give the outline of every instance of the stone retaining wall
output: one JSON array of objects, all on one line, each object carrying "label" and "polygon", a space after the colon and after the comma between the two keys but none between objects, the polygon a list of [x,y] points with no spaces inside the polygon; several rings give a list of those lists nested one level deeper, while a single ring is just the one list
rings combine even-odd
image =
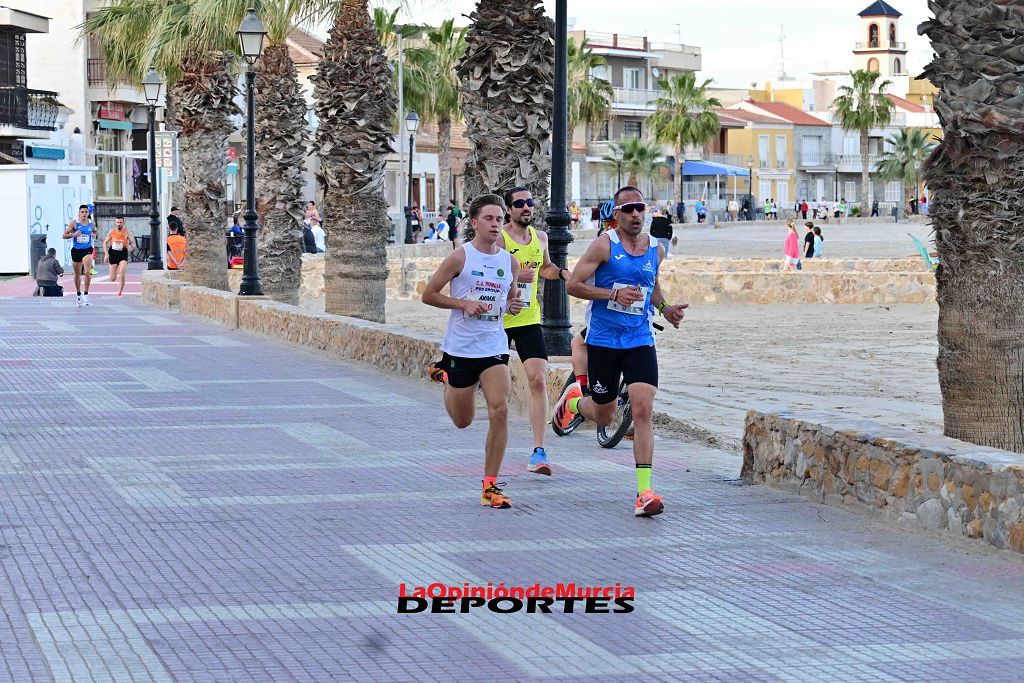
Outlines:
[{"label": "stone retaining wall", "polygon": [[752,410],[745,421],[743,479],[798,493],[827,504],[871,512],[905,524],[983,540],[996,547],[1024,553],[1024,455],[983,447],[944,437],[922,435],[847,416],[827,413],[764,413]]}]

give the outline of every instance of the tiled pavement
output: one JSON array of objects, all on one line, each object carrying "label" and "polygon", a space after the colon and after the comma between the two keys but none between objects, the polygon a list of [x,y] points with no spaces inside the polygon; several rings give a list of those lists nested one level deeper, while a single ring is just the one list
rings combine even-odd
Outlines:
[{"label": "tiled pavement", "polygon": [[[529,441],[524,423],[516,420],[503,478],[516,506],[510,511],[483,510],[477,502],[482,424],[460,432],[447,424],[438,387],[413,383],[115,298],[78,310],[69,301],[0,298],[0,681],[130,681],[521,680],[525,679],[790,681],[1021,680],[1024,675],[1024,564],[1017,557],[898,530],[763,488],[738,485],[736,458],[684,443],[658,440],[654,478],[668,511],[655,519],[632,518],[629,449],[600,450],[589,432],[551,442],[557,473],[550,480],[524,472]],[[398,583],[432,583],[632,584],[638,593],[633,614],[396,614]]]}]

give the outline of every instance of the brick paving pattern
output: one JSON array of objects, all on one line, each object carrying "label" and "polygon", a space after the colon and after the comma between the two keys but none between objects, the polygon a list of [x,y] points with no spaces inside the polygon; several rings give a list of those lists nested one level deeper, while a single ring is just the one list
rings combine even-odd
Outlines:
[{"label": "brick paving pattern", "polygon": [[[771,490],[739,484],[737,457],[681,442],[658,440],[654,480],[668,507],[661,517],[637,520],[631,513],[634,478],[629,449],[601,450],[589,430],[550,443],[556,476],[542,478],[524,471],[530,442],[526,423],[516,419],[502,479],[516,507],[505,512],[478,505],[483,423],[458,432],[446,421],[439,389],[113,298],[79,310],[70,299],[6,299],[0,306],[0,681],[65,681],[588,680],[859,681],[1020,680],[1024,666],[1024,563],[1021,558],[933,536],[915,535]],[[633,614],[396,614],[398,583],[425,585],[432,582],[632,584],[637,590]]]}]

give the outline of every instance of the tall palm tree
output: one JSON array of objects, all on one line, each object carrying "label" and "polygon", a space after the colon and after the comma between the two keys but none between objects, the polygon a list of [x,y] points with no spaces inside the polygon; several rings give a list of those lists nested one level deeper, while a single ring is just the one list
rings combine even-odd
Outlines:
[{"label": "tall palm tree", "polygon": [[415,108],[423,120],[436,122],[438,127],[438,146],[440,197],[440,207],[446,207],[451,196],[452,176],[451,141],[452,122],[459,114],[461,103],[458,75],[455,70],[467,47],[465,28],[454,28],[454,19],[447,19],[440,27],[428,29],[426,41],[422,45],[411,47],[407,54],[412,80],[410,108]]},{"label": "tall palm tree", "polygon": [[917,196],[918,185],[924,160],[934,151],[936,144],[928,140],[928,135],[920,129],[903,129],[888,138],[890,149],[882,154],[875,170],[883,181],[901,181],[904,188],[904,204],[908,205],[913,197]]},{"label": "tall palm tree", "polygon": [[385,159],[392,149],[392,123],[397,101],[391,82],[391,69],[367,8],[367,0],[346,0],[338,10],[316,72],[310,79],[314,85],[315,109],[319,122],[314,141],[314,148],[320,160],[320,180],[324,190],[323,210],[331,219],[325,266],[325,307],[328,312],[381,322],[385,320],[386,244],[390,231],[384,188]]},{"label": "tall palm tree", "polygon": [[[264,291],[271,298],[285,303],[298,304],[301,275],[301,239],[303,216],[304,163],[310,142],[307,115],[308,109],[286,41],[294,26],[317,16],[324,8],[324,0],[263,0],[257,3],[257,11],[267,32],[264,49],[256,67],[256,93],[255,102],[256,124],[256,201],[261,224],[258,240],[259,269]],[[237,44],[234,33],[253,0],[196,0],[192,20],[209,44]]]},{"label": "tall palm tree", "polygon": [[884,127],[890,123],[895,106],[885,95],[885,91],[892,83],[887,80],[879,83],[880,75],[877,71],[858,70],[851,73],[853,86],[840,86],[838,95],[833,104],[837,121],[844,130],[860,132],[860,151],[862,164],[861,179],[861,197],[862,207],[869,201],[870,166],[869,143],[869,132],[873,129]]},{"label": "tall palm tree", "polygon": [[[568,115],[567,138],[567,164],[571,165],[573,132],[578,125],[586,125],[586,137],[588,144],[592,127],[601,123],[607,119],[614,92],[610,83],[606,80],[592,75],[595,68],[608,65],[604,57],[593,53],[586,38],[578,45],[571,36],[567,45],[567,60],[568,84],[567,93]],[[571,173],[566,172],[566,198],[571,197]]]},{"label": "tall palm tree", "polygon": [[182,274],[190,283],[227,290],[227,271],[225,265],[225,192],[227,140],[233,130],[232,117],[240,113],[233,100],[237,91],[232,72],[232,56],[225,46],[212,46],[199,39],[190,18],[195,5],[194,0],[115,0],[109,6],[100,9],[79,27],[82,35],[95,37],[113,78],[138,84],[151,65],[163,73],[168,82],[167,96],[173,100],[178,134],[181,185],[184,189],[185,222],[188,227],[187,266]]},{"label": "tall palm tree", "polygon": [[664,160],[660,147],[656,142],[643,140],[637,137],[630,136],[623,138],[619,143],[609,143],[610,152],[602,157],[603,162],[622,169],[627,175],[627,184],[638,188],[641,180],[652,181],[659,176],[660,170],[659,166]]},{"label": "tall palm tree", "polygon": [[544,13],[540,0],[478,0],[466,38],[469,47],[458,65],[467,135],[472,145],[466,164],[464,186],[467,199],[485,192],[501,192],[518,185],[529,188],[538,204],[535,215],[542,216],[546,213],[551,165],[550,144],[553,109],[554,58],[553,23]]},{"label": "tall palm tree", "polygon": [[709,78],[698,86],[694,72],[684,72],[673,76],[658,78],[657,83],[663,95],[655,101],[657,110],[650,120],[651,131],[658,142],[673,145],[677,172],[673,189],[674,203],[680,202],[682,197],[682,181],[683,155],[688,146],[702,146],[720,132],[720,119],[713,109],[722,105],[717,98],[708,96],[707,89],[712,82]]},{"label": "tall palm tree", "polygon": [[935,57],[923,74],[940,89],[934,104],[943,128],[943,138],[924,168],[933,199],[929,207],[940,263],[937,274],[939,370],[946,436],[1017,452],[1024,451],[1024,226],[1021,180],[1024,175],[1024,96],[1024,77],[1013,45],[1006,37],[1024,35],[1024,13],[1018,3],[981,3],[962,0],[932,0],[930,7],[935,16],[919,28],[930,38]]}]

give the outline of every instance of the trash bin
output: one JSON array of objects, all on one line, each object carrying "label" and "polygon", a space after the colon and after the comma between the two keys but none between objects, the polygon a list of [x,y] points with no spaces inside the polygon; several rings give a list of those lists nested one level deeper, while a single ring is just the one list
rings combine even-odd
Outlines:
[{"label": "trash bin", "polygon": [[36,278],[36,271],[38,262],[45,256],[47,249],[46,241],[48,236],[44,233],[42,234],[32,234],[30,245],[30,271],[33,278]]}]

